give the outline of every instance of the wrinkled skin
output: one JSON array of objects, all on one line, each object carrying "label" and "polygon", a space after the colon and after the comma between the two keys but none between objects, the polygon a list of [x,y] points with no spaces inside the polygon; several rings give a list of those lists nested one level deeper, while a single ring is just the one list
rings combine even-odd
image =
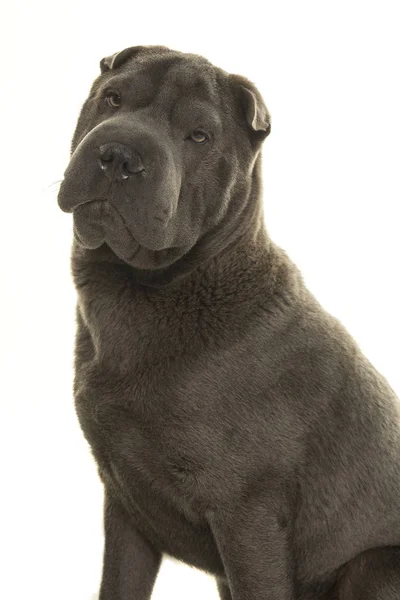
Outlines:
[{"label": "wrinkled skin", "polygon": [[59,206],[74,217],[72,271],[78,295],[74,393],[78,419],[96,460],[105,491],[104,516],[105,545],[100,600],[149,600],[163,554],[168,554],[215,575],[222,600],[397,600],[400,595],[400,404],[389,384],[372,366],[344,327],[323,309],[307,289],[296,266],[268,236],[263,219],[261,191],[261,147],[270,130],[270,118],[260,93],[248,79],[219,70],[201,57],[170,51],[163,47],[131,47],[101,61],[102,72],[83,107],[72,144],[72,154],[59,195]]}]

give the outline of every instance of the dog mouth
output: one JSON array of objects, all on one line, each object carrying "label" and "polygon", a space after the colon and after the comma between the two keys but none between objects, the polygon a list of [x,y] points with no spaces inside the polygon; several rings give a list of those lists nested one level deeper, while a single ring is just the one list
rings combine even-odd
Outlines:
[{"label": "dog mouth", "polygon": [[[83,239],[81,237],[78,230],[74,222],[73,228],[73,232],[74,236],[80,245],[88,249],[94,249],[100,247],[104,242],[99,243],[95,245],[89,243]],[[133,260],[136,256],[142,247],[140,243],[134,240],[136,247],[130,255],[125,255],[124,253],[115,251],[115,248],[112,248],[119,257],[120,258],[128,262]]]},{"label": "dog mouth", "polygon": [[155,248],[150,247],[136,236],[117,207],[106,198],[96,198],[78,204],[73,211],[73,229],[74,235],[79,244],[88,249],[95,249],[106,243],[118,257],[125,261],[130,262],[140,253],[151,254],[152,260],[157,263],[167,256],[173,255],[180,251],[179,246],[172,246],[162,247],[157,243]]},{"label": "dog mouth", "polygon": [[73,213],[73,229],[75,237],[80,244],[88,249],[95,249],[106,243],[110,246],[115,253],[121,258],[125,260],[131,260],[139,252],[141,245],[138,240],[134,237],[123,216],[117,208],[106,199],[93,199],[81,203],[74,208]]}]

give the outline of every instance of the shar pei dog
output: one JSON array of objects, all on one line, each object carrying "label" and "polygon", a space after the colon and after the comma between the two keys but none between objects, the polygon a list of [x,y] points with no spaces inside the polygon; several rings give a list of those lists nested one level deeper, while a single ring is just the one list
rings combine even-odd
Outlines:
[{"label": "shar pei dog", "polygon": [[58,195],[59,208],[73,216],[71,271],[77,293],[74,400],[80,425],[93,454],[104,489],[104,554],[100,600],[149,600],[164,553],[214,575],[222,600],[398,600],[400,596],[400,402],[383,376],[369,362],[345,327],[325,310],[307,288],[297,267],[266,231],[262,198],[262,146],[271,129],[270,115],[258,89],[248,78],[224,71],[198,55],[178,52],[163,46],[135,46],[100,60],[100,71],[81,110],[72,143],[72,151]]}]

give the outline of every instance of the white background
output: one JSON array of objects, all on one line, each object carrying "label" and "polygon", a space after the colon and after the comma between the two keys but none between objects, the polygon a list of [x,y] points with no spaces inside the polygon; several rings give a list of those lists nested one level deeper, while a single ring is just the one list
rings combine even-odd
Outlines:
[{"label": "white background", "polygon": [[[306,282],[322,304],[345,324],[370,359],[399,394],[400,288],[399,284],[400,116],[399,64],[400,48],[398,2],[341,0],[333,2],[309,1],[242,2],[230,5],[223,2],[66,1],[17,1],[3,5],[1,19],[1,284],[1,387],[0,450],[1,464],[0,521],[1,566],[0,597],[10,600],[86,600],[97,597],[102,555],[102,491],[92,459],[75,417],[72,396],[72,367],[75,294],[69,270],[72,217],[61,212],[56,203],[57,185],[68,162],[70,141],[78,112],[103,57],[132,44],[163,44],[179,50],[200,53],[227,71],[244,74],[258,85],[272,114],[272,132],[265,145],[265,217],[270,236],[285,249],[303,272]],[[173,561],[164,562],[153,596],[156,600],[217,598],[213,579]]]}]

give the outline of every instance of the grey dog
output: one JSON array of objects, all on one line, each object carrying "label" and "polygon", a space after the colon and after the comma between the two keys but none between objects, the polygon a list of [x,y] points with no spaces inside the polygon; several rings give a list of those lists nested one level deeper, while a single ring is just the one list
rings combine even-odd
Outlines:
[{"label": "grey dog", "polygon": [[79,422],[95,458],[104,488],[104,556],[100,600],[148,600],[164,553],[214,575],[222,600],[392,600],[400,598],[400,403],[386,380],[375,370],[341,323],[323,309],[304,284],[300,271],[266,232],[262,200],[261,147],[270,130],[270,115],[256,86],[245,77],[230,74],[197,55],[174,51],[162,46],[133,46],[100,61],[101,70],[82,109],[72,143],[72,155],[57,199],[62,210],[73,213],[74,228],[71,267],[77,294],[74,395]]}]

